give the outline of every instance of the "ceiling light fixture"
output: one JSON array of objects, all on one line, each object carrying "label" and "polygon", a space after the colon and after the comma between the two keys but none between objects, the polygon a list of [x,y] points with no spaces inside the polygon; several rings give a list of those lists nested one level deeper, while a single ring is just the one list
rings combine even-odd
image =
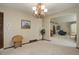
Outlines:
[{"label": "ceiling light fixture", "polygon": [[46,12],[48,11],[45,7],[45,5],[43,3],[39,3],[31,9],[33,9],[34,16],[40,17],[44,17]]}]

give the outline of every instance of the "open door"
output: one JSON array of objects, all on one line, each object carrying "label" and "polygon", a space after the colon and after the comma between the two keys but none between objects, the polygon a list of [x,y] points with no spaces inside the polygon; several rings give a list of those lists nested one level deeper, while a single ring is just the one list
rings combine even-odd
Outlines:
[{"label": "open door", "polygon": [[0,12],[0,49],[3,48],[3,14],[4,13]]}]

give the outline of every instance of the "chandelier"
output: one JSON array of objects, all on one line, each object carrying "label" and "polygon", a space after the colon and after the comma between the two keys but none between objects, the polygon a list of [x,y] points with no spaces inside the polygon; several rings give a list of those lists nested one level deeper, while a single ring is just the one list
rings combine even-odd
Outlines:
[{"label": "chandelier", "polygon": [[47,9],[46,9],[44,4],[42,3],[37,3],[39,4],[35,4],[37,5],[32,8],[33,10],[34,16],[40,17],[44,17],[46,12],[47,12]]}]

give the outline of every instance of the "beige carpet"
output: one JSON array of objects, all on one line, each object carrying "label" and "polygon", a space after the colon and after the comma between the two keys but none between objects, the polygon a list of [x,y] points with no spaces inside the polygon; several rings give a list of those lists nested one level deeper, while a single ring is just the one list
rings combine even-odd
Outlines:
[{"label": "beige carpet", "polygon": [[69,47],[76,47],[76,45],[75,38],[72,38],[68,35],[64,36],[58,35],[54,35],[54,36],[50,38],[51,42],[52,43],[58,45]]}]

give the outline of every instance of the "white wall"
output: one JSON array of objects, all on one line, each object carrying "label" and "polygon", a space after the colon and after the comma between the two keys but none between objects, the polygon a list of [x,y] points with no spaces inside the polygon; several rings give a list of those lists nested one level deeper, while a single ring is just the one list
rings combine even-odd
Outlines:
[{"label": "white wall", "polygon": [[42,20],[44,20],[43,25],[44,23],[43,28],[45,28],[46,32],[44,38],[48,40],[50,40],[50,19],[51,18],[47,17]]},{"label": "white wall", "polygon": [[77,32],[77,25],[78,24],[74,23],[70,25],[71,31],[71,33],[76,34]]},{"label": "white wall", "polygon": [[77,18],[76,16],[77,20],[77,46],[79,49],[79,11],[77,14]]},{"label": "white wall", "polygon": [[[16,35],[22,35],[24,37],[24,41],[22,42],[28,42],[29,40],[36,39],[40,39],[41,38],[40,31],[42,27],[42,19],[38,19],[28,15],[27,13],[24,13],[18,10],[9,8],[7,7],[0,7],[0,12],[3,12],[4,14],[4,47],[9,47],[13,44],[12,43],[11,41],[13,36]],[[31,22],[31,29],[21,29],[21,20],[23,19],[32,21]]]}]

